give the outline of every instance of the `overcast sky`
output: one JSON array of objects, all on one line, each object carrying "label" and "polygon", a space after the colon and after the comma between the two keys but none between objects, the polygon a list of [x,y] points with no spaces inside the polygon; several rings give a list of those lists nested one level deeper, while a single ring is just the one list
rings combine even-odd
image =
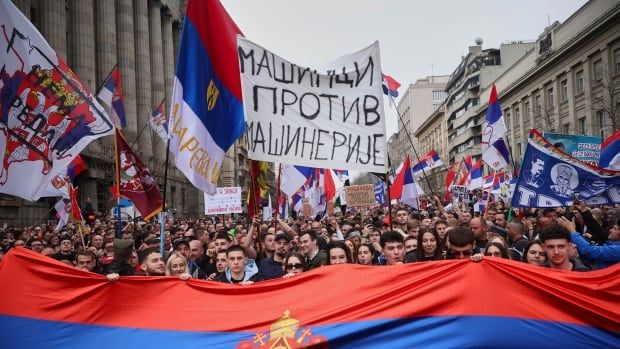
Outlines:
[{"label": "overcast sky", "polygon": [[[477,36],[483,39],[483,48],[497,48],[502,42],[514,40],[535,40],[547,25],[557,20],[562,22],[583,5],[587,1],[581,0],[503,0],[499,1],[469,0],[308,0],[304,1],[286,0],[262,0],[258,1],[222,0],[223,4],[247,38],[288,60],[299,65],[317,67],[348,53],[354,52],[370,44],[376,40],[380,41],[382,70],[406,85],[414,83],[417,79],[432,75],[450,75]],[[394,108],[388,108],[386,99],[387,130],[389,136],[397,130],[397,118]]]}]

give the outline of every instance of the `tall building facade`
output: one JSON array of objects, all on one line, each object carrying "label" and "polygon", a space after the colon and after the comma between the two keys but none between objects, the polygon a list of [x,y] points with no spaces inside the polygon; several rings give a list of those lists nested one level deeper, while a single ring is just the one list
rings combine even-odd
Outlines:
[{"label": "tall building facade", "polygon": [[491,48],[482,50],[482,40],[477,39],[477,46],[469,46],[469,52],[461,61],[450,77],[446,87],[447,94],[445,116],[447,125],[448,143],[448,162],[453,163],[460,160],[464,155],[471,155],[475,158],[481,157],[480,144],[482,137],[482,126],[484,119],[477,112],[481,104],[481,100],[489,96],[480,93],[486,89],[506,70],[535,46],[535,42],[509,42],[501,45],[499,49]]},{"label": "tall building facade", "polygon": [[[121,70],[127,125],[123,132],[128,142],[133,145],[149,168],[153,171],[161,188],[163,184],[163,173],[166,149],[164,143],[147,127],[149,115],[163,99],[169,107],[186,1],[178,0],[13,0],[15,4],[38,29],[57,53],[95,94],[116,64]],[[108,212],[114,203],[109,189],[114,180],[114,148],[113,137],[105,137],[90,144],[81,154],[89,167],[87,171],[78,177],[76,184],[80,190],[80,200],[90,198],[95,211]],[[168,177],[167,206],[181,215],[197,216],[203,212],[202,194],[189,183],[181,172],[174,167],[172,159]],[[58,198],[45,198],[33,203],[4,195],[0,204],[0,219],[25,224],[31,223],[44,215]]]},{"label": "tall building facade", "polygon": [[399,101],[398,103],[397,110],[402,119],[398,119],[398,131],[397,135],[390,144],[393,148],[394,158],[391,158],[393,165],[402,161],[407,154],[412,155],[411,142],[418,150],[418,141],[413,134],[429,115],[430,115],[442,104],[446,97],[445,88],[449,76],[430,76],[425,78],[417,80],[415,84],[410,84]]},{"label": "tall building facade", "polygon": [[447,132],[445,118],[445,103],[439,106],[418,128],[413,135],[419,140],[419,155],[422,156],[435,149],[444,164],[443,166],[427,171],[425,178],[421,178],[418,182],[427,193],[440,193],[445,191],[445,181],[448,165],[448,151]]},{"label": "tall building facade", "polygon": [[[594,0],[587,3],[562,23],[557,22],[544,29],[534,48],[497,79],[496,85],[507,128],[507,137],[514,160],[519,163],[526,148],[529,130],[533,128],[541,131],[607,137],[620,128],[620,3],[616,1]],[[478,118],[485,116],[487,105],[485,102],[477,111]],[[491,91],[483,91],[481,95],[488,96]]]}]

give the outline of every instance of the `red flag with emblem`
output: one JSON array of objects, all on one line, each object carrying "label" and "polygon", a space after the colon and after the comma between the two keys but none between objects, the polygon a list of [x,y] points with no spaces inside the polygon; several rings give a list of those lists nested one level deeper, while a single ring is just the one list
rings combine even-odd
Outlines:
[{"label": "red flag with emblem", "polygon": [[116,174],[120,197],[121,196],[125,197],[132,201],[144,220],[147,220],[161,211],[163,207],[163,199],[157,184],[151,174],[149,170],[126,142],[119,130],[116,130]]}]

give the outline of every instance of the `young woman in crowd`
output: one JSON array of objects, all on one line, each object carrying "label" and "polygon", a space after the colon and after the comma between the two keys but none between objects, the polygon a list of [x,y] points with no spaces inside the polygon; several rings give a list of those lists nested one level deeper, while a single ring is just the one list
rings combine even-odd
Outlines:
[{"label": "young woman in crowd", "polygon": [[285,272],[284,278],[288,278],[296,276],[300,274],[305,271],[305,267],[304,258],[300,253],[296,252],[290,252],[286,257],[283,264],[283,268]]},{"label": "young woman in crowd", "polygon": [[443,260],[443,251],[441,247],[441,239],[435,229],[431,229],[425,226],[422,226],[419,231],[417,241],[418,245],[415,253],[416,261],[424,261]]},{"label": "young woman in crowd", "polygon": [[499,242],[493,242],[489,241],[486,246],[485,248],[484,255],[486,256],[502,258],[506,259],[510,259],[508,251],[505,245]]},{"label": "young woman in crowd", "polygon": [[333,241],[329,243],[328,250],[328,264],[331,265],[340,264],[353,263],[352,258],[350,247],[344,242],[338,241]]},{"label": "young woman in crowd", "polygon": [[356,253],[357,257],[357,264],[368,265],[376,265],[375,251],[372,244],[366,243],[362,243],[358,248]]},{"label": "young woman in crowd", "polygon": [[523,254],[522,261],[529,264],[533,265],[542,266],[544,267],[547,259],[546,254],[544,251],[542,243],[540,240],[532,240],[526,247]]}]

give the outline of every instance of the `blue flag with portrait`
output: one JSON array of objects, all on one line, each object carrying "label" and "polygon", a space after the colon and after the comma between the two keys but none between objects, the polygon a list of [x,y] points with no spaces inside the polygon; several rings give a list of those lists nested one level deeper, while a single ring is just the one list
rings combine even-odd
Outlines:
[{"label": "blue flag with portrait", "polygon": [[529,137],[521,171],[517,181],[512,200],[512,207],[561,207],[571,205],[576,197],[590,205],[620,203],[620,171],[612,171],[590,165],[574,158],[555,147],[545,139],[536,130],[532,130]]}]

